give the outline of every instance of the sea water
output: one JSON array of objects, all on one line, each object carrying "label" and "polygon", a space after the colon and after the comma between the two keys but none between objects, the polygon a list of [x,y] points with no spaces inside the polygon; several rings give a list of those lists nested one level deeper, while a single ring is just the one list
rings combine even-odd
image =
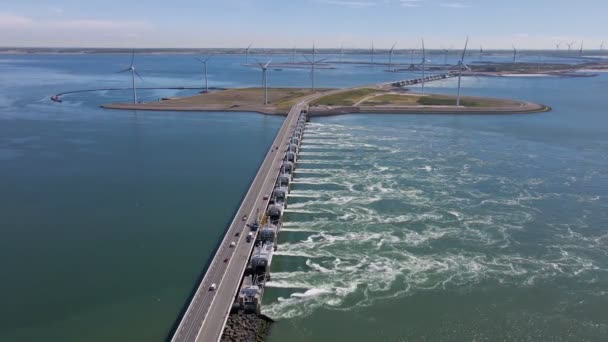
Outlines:
[{"label": "sea water", "polygon": [[[351,115],[313,119],[307,128],[263,311],[277,320],[270,340],[466,340],[527,339],[597,340],[606,335],[607,199],[607,121],[602,99],[608,80],[605,75],[595,78],[464,78],[463,94],[525,99],[553,106],[552,113],[516,115]],[[123,341],[164,341],[188,299],[281,124],[282,118],[251,113],[194,113],[111,111],[98,108],[99,104],[131,100],[129,75],[115,73],[127,67],[131,57],[123,54],[59,55],[0,55],[0,192],[2,283],[3,304],[0,313],[0,340]],[[144,78],[139,87],[202,86],[201,66],[190,55],[137,55],[135,65]],[[385,68],[335,64],[336,70],[317,70],[316,80],[319,87],[343,87],[417,77],[418,73],[386,73]],[[209,65],[210,87],[255,87],[262,81],[259,70],[243,66],[244,56],[214,56]],[[269,71],[269,85],[307,87],[311,82],[309,69],[285,69]],[[141,100],[193,94],[187,90],[139,90]],[[104,91],[66,95],[63,103],[51,103],[49,96],[63,91],[100,88],[126,88],[120,91]],[[428,84],[427,91],[454,94],[455,79]]]}]

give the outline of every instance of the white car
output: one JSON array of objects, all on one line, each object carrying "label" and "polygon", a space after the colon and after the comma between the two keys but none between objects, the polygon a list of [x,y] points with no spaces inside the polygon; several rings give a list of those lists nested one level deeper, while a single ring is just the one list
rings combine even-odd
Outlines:
[{"label": "white car", "polygon": [[235,247],[236,243],[237,242],[232,241],[234,242],[231,242],[229,246],[232,248],[233,247]]},{"label": "white car", "polygon": [[216,283],[214,283],[209,287],[209,291],[214,291],[218,288],[217,287]]}]

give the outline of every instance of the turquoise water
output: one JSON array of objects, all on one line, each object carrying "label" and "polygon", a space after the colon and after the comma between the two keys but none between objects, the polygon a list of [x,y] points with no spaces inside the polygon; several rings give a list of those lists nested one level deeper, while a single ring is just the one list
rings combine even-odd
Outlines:
[{"label": "turquoise water", "polygon": [[523,98],[555,106],[551,113],[527,115],[456,116],[452,115],[353,115],[313,119],[306,130],[282,233],[263,312],[279,320],[272,333],[271,341],[319,341],[352,340],[407,341],[411,340],[490,341],[502,340],[557,341],[604,340],[608,332],[608,229],[608,121],[601,99],[608,80],[605,75],[594,79],[469,79],[469,92],[487,96]]},{"label": "turquoise water", "polygon": [[[0,229],[0,257],[3,273],[0,289],[3,298],[0,313],[0,341],[161,341],[166,337],[244,194],[282,122],[282,118],[248,113],[175,113],[106,111],[96,108],[96,104],[123,95],[109,93],[67,97],[63,104],[50,103],[48,96],[62,89],[97,86],[106,82],[103,71],[79,78],[77,70],[56,68],[55,63],[86,62],[86,57],[41,57],[25,63],[32,56],[16,56],[17,61],[1,62],[5,100],[0,108],[0,214],[3,223]],[[16,67],[25,79],[16,79]]]},{"label": "turquoise water", "polygon": [[[553,113],[509,116],[357,115],[313,119],[306,132],[301,159],[282,234],[264,310],[278,320],[270,340],[425,340],[601,340],[606,332],[608,167],[608,124],[602,100],[608,80],[606,75],[590,79],[526,78],[465,78],[464,94],[522,98],[554,106]],[[161,341],[167,336],[281,124],[282,118],[246,113],[168,113],[108,111],[97,108],[101,103],[129,100],[129,90],[67,95],[61,104],[49,102],[48,96],[67,90],[129,86],[129,79],[114,72],[128,65],[128,55],[4,55],[0,57],[0,225],[0,258],[4,276],[1,284],[0,341]],[[145,80],[142,86],[200,86],[200,66],[188,55],[141,55],[135,61]],[[416,74],[386,73],[380,68],[346,66],[317,72],[320,87],[340,87],[406,78]],[[211,86],[256,86],[260,81],[259,71],[242,67],[242,56],[217,56],[209,67]],[[269,83],[274,86],[306,86],[311,81],[307,70],[270,71]],[[190,94],[186,91],[140,91],[143,99]],[[454,93],[454,79],[428,85],[429,91]]]}]

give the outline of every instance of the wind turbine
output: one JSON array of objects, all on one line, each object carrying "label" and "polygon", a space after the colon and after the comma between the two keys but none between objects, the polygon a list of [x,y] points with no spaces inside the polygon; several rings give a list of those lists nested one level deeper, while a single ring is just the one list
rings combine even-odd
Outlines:
[{"label": "wind turbine", "polygon": [[483,51],[484,53],[483,48],[480,44],[479,55],[479,59],[482,60],[483,58]]},{"label": "wind turbine", "polygon": [[374,43],[372,40],[371,45],[371,62],[372,66],[374,62],[374,55],[375,51],[374,47]]},{"label": "wind turbine", "polygon": [[517,50],[515,46],[513,44],[513,63],[516,63],[517,54]]},{"label": "wind turbine", "polygon": [[293,47],[292,58],[292,64],[295,64],[296,48],[296,46]]},{"label": "wind turbine", "polygon": [[465,43],[465,45],[462,53],[461,58],[458,62],[459,69],[458,80],[457,98],[456,105],[458,108],[460,105],[460,100],[461,80],[463,68],[463,67],[467,69],[467,70],[471,70],[470,69],[464,62],[464,60],[467,48],[469,37],[467,36]]},{"label": "wind turbine", "polygon": [[444,54],[444,65],[448,66],[448,56],[449,50],[447,49],[445,49],[443,50]]},{"label": "wind turbine", "polygon": [[426,58],[426,54],[424,40],[422,37],[421,41],[422,45],[422,55],[423,53],[422,60],[422,95],[424,95],[425,79],[425,74]]},{"label": "wind turbine", "polygon": [[579,56],[582,56],[583,52],[583,41],[581,41],[581,43],[579,51]]},{"label": "wind turbine", "polygon": [[568,51],[571,51],[572,45],[575,43],[573,42],[566,42],[566,44],[568,47]]},{"label": "wind turbine", "polygon": [[557,42],[556,44],[555,42],[556,51],[557,51],[559,50],[562,43],[563,42]]},{"label": "wind turbine", "polygon": [[605,42],[602,41],[600,45],[600,51],[603,51],[604,50]]},{"label": "wind turbine", "polygon": [[205,88],[205,92],[208,93],[208,85],[207,68],[207,64],[208,60],[212,57],[209,56],[202,59],[197,57],[195,59],[201,63],[204,67],[204,72]]},{"label": "wind turbine", "polygon": [[132,57],[130,65],[130,67],[121,71],[118,73],[122,73],[130,71],[131,73],[132,79],[132,83],[133,103],[137,105],[137,95],[135,77],[136,76],[140,78],[143,82],[143,78],[136,70],[134,64],[135,53],[133,50],[132,55]]},{"label": "wind turbine", "polygon": [[245,64],[248,64],[248,60],[249,52],[253,43],[252,43],[245,49],[246,55],[246,60]]},{"label": "wind turbine", "polygon": [[396,41],[392,46],[390,50],[389,51],[389,66],[388,71],[391,71],[392,63],[392,58],[395,46],[396,46]]},{"label": "wind turbine", "polygon": [[258,64],[262,71],[262,86],[264,89],[264,105],[268,105],[268,92],[267,73],[267,69],[270,64],[272,60],[270,60],[265,64],[258,62]]},{"label": "wind turbine", "polygon": [[343,44],[341,44],[340,49],[340,57],[339,62],[342,62],[343,60]]},{"label": "wind turbine", "polygon": [[314,93],[315,89],[315,70],[316,64],[317,64],[326,60],[327,58],[319,60],[315,60],[315,55],[316,57],[314,46],[314,42],[313,45],[313,53],[312,60],[305,56],[304,57],[309,63],[311,66],[311,89]]}]

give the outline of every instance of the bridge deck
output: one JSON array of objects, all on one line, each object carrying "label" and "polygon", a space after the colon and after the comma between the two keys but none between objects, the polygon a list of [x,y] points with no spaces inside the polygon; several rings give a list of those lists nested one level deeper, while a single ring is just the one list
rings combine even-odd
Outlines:
[{"label": "bridge deck", "polygon": [[[264,194],[271,194],[278,176],[284,155],[284,149],[290,138],[300,113],[310,101],[319,95],[312,95],[305,98],[292,107],[263,162],[227,232],[176,331],[172,339],[173,342],[195,342],[218,341],[221,335],[232,304],[253,247],[253,241],[248,243],[246,237],[248,229],[242,218],[246,214],[249,221],[253,221],[257,211],[264,212],[268,201],[263,199]],[[217,290],[211,292],[209,288],[213,283],[217,284]],[[236,243],[235,247],[228,247],[232,240]],[[239,237],[234,236],[237,232],[241,233]],[[223,262],[227,257],[229,262]],[[274,146],[279,146],[278,151]]]}]

